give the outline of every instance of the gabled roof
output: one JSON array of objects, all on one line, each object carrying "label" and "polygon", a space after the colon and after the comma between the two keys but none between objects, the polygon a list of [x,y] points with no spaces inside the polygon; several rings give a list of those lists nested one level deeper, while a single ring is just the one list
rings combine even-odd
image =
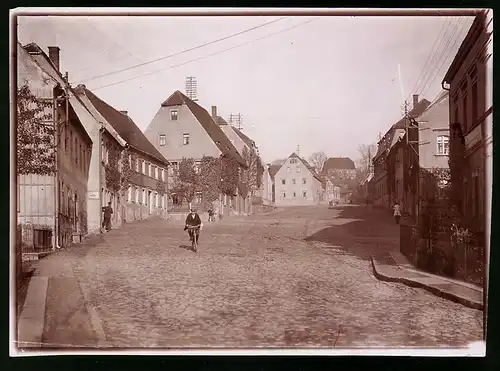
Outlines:
[{"label": "gabled roof", "polygon": [[291,158],[296,158],[300,160],[309,171],[310,171],[314,178],[323,184],[323,181],[316,172],[314,167],[309,164],[306,160],[299,156],[294,152],[288,157]]},{"label": "gabled roof", "polygon": [[131,147],[148,155],[163,163],[168,164],[169,162],[164,157],[146,137],[129,116],[122,113],[117,110],[98,97],[84,86],[80,86],[79,88],[87,97],[96,109]]},{"label": "gabled roof", "polygon": [[202,107],[179,91],[176,91],[160,105],[163,107],[186,105],[222,153],[222,154],[227,155],[235,159],[241,166],[248,167],[245,161],[225,134],[209,113]]},{"label": "gabled roof", "polygon": [[255,146],[255,141],[254,141],[247,136],[240,130],[237,128],[233,126],[232,127],[235,132],[243,141],[249,148],[254,148]]},{"label": "gabled roof", "polygon": [[[20,42],[17,42],[17,46],[26,52],[32,62],[36,65],[63,89],[68,88],[70,97],[69,102],[74,111],[79,109],[78,108],[82,107],[88,111],[87,107],[80,100],[69,83],[63,77],[59,70],[57,69],[48,56],[39,45],[33,42],[22,46]],[[93,141],[81,121],[80,121],[80,125],[85,133],[88,140]],[[81,107],[72,107],[72,106],[77,104]],[[79,120],[81,119],[78,114],[75,113]]]},{"label": "gabled roof", "polygon": [[[377,154],[373,157],[375,159],[388,150],[392,147],[393,143],[394,135],[397,129],[405,130],[405,117],[403,117],[389,129],[384,136],[378,143]],[[418,102],[414,108],[407,113],[410,118],[415,118],[421,115],[427,108],[430,104],[429,100],[423,99]]]},{"label": "gabled roof", "polygon": [[328,170],[355,170],[355,165],[352,159],[351,159],[347,157],[331,157],[326,160],[324,164],[321,172],[324,173],[328,173]]},{"label": "gabled roof", "polygon": [[275,180],[274,179],[276,174],[280,169],[282,166],[283,165],[273,164],[269,166],[269,172],[271,179]]},{"label": "gabled roof", "polygon": [[220,116],[216,116],[215,120],[216,124],[221,125],[228,125],[227,121],[223,118]]}]

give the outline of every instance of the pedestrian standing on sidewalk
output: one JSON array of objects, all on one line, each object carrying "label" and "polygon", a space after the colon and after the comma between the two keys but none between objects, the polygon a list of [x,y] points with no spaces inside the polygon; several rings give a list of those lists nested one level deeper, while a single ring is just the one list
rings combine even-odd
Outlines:
[{"label": "pedestrian standing on sidewalk", "polygon": [[396,224],[398,224],[400,223],[401,215],[401,207],[399,203],[400,202],[396,202],[394,206],[393,207],[393,213],[395,220]]},{"label": "pedestrian standing on sidewalk", "polygon": [[108,231],[111,229],[111,215],[113,214],[113,210],[111,206],[111,202],[108,202],[108,206],[103,207],[102,210],[104,215],[103,217],[102,228]]}]

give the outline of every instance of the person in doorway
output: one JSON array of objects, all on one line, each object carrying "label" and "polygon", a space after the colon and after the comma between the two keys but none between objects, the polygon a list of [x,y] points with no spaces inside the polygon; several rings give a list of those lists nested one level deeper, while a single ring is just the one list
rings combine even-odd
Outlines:
[{"label": "person in doorway", "polygon": [[400,223],[401,215],[401,207],[399,203],[400,202],[396,202],[394,206],[393,207],[393,213],[395,220],[396,224],[398,224]]},{"label": "person in doorway", "polygon": [[104,216],[103,214],[103,217],[102,228],[107,231],[109,231],[111,228],[111,215],[113,214],[113,210],[111,206],[111,202],[108,202],[108,205],[102,208]]}]

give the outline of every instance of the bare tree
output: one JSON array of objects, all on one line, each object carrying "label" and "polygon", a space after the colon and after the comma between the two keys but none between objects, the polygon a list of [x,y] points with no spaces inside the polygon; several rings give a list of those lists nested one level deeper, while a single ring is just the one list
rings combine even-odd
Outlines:
[{"label": "bare tree", "polygon": [[358,146],[358,152],[360,157],[357,160],[357,168],[359,169],[360,173],[365,175],[369,172],[372,160],[376,153],[377,149],[377,144],[363,144]]},{"label": "bare tree", "polygon": [[320,152],[315,152],[309,157],[308,161],[315,169],[318,173],[320,173],[322,169],[324,164],[328,158],[326,154],[322,151],[318,151]]}]

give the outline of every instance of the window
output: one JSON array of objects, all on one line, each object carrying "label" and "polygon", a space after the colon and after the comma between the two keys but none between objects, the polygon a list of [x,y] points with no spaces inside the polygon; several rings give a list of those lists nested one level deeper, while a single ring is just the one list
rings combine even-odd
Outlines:
[{"label": "window", "polygon": [[296,195],[296,192],[293,192],[293,196],[295,199]]},{"label": "window", "polygon": [[142,191],[142,204],[147,205],[147,196],[146,191],[144,188]]},{"label": "window", "polygon": [[286,193],[284,192],[282,192],[282,198],[286,198]]},{"label": "window", "polygon": [[162,168],[158,171],[160,171],[160,178],[163,182],[164,180],[164,169]]},{"label": "window", "polygon": [[136,172],[139,172],[140,170],[140,159],[138,158],[136,158],[135,167]]},{"label": "window", "polygon": [[75,159],[75,163],[78,164],[78,146],[77,139],[75,136],[74,141],[74,151]]},{"label": "window", "polygon": [[187,145],[189,144],[189,140],[190,138],[189,134],[185,133],[183,135],[183,145]]},{"label": "window", "polygon": [[306,184],[306,178],[302,178],[302,184]]},{"label": "window", "polygon": [[437,154],[440,155],[448,155],[449,153],[449,136],[443,135],[441,135],[437,137]]},{"label": "window", "polygon": [[132,201],[132,188],[130,185],[128,188],[127,196],[127,200],[128,202]]},{"label": "window", "polygon": [[304,190],[302,192],[303,197],[306,198],[307,196],[307,192],[308,191]]},{"label": "window", "polygon": [[468,113],[467,106],[467,86],[466,82],[461,86],[462,100],[462,107],[463,111],[462,113],[463,115],[462,120],[464,125],[465,131],[467,131],[469,127]]},{"label": "window", "polygon": [[286,184],[286,180],[284,179],[282,179],[282,185],[285,185]]},{"label": "window", "polygon": [[291,168],[289,167],[287,167],[287,172],[290,173],[291,172]]},{"label": "window", "polygon": [[134,201],[137,203],[139,203],[139,191],[138,187],[135,187],[135,194]]},{"label": "window", "polygon": [[198,174],[200,173],[200,169],[201,161],[195,161],[194,166],[195,173]]},{"label": "window", "polygon": [[290,164],[294,164],[297,163],[297,159],[296,158],[292,158],[291,160],[290,158]]},{"label": "window", "polygon": [[142,169],[141,169],[143,174],[146,174],[146,162],[144,161],[142,161]]},{"label": "window", "polygon": [[159,145],[161,146],[165,146],[166,144],[166,135],[164,134],[160,134],[159,137]]},{"label": "window", "polygon": [[301,168],[299,167],[297,167],[296,170],[297,173],[300,173],[301,172]]},{"label": "window", "polygon": [[178,119],[178,110],[174,109],[176,110],[171,110],[170,113],[172,122],[173,121],[177,121]]},{"label": "window", "polygon": [[472,83],[471,93],[472,105],[472,125],[475,125],[478,118],[478,91],[477,80]]},{"label": "window", "polygon": [[296,179],[294,178],[292,178],[292,184],[296,184]]},{"label": "window", "polygon": [[72,146],[72,132],[70,129],[69,134],[69,147],[70,157],[71,159],[73,155]]}]

